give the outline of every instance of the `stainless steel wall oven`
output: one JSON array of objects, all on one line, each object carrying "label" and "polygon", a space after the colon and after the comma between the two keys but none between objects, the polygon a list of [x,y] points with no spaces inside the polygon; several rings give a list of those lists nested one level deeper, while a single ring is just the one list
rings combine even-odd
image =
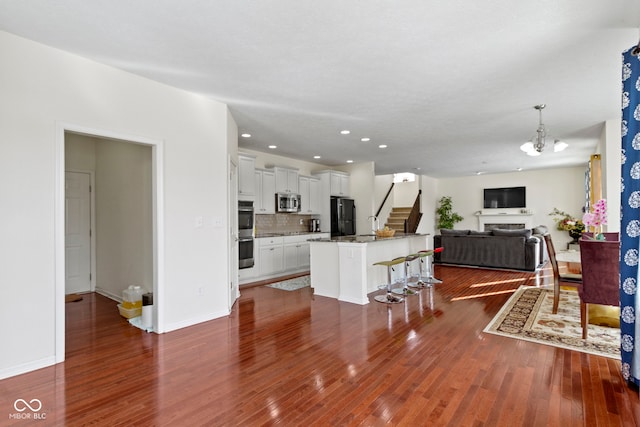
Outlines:
[{"label": "stainless steel wall oven", "polygon": [[238,266],[240,269],[254,267],[254,209],[252,201],[238,201],[238,233],[239,239],[238,243],[239,257],[239,264]]}]

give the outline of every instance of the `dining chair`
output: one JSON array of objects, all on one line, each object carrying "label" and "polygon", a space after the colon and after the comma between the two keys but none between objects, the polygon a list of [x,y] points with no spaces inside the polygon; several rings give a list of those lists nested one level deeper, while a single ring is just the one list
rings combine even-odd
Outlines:
[{"label": "dining chair", "polygon": [[579,244],[582,269],[582,284],[578,289],[581,302],[580,310],[581,316],[582,338],[587,339],[587,328],[589,320],[588,304],[596,304],[614,306],[619,306],[620,256],[620,241],[607,240],[603,241],[580,239]]},{"label": "dining chair", "polygon": [[553,314],[557,314],[558,308],[561,283],[566,286],[579,287],[582,280],[582,275],[577,273],[560,273],[556,257],[556,253],[551,236],[548,232],[543,235],[544,238],[553,272],[554,280],[554,295],[552,311]]}]

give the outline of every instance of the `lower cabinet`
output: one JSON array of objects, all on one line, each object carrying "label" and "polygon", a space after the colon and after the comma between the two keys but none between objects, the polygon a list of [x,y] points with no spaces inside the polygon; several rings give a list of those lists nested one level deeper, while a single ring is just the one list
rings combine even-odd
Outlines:
[{"label": "lower cabinet", "polygon": [[285,270],[295,270],[310,267],[310,246],[308,242],[304,241],[305,242],[285,243],[284,246],[284,266]]},{"label": "lower cabinet", "polygon": [[254,281],[266,279],[289,273],[301,272],[309,269],[310,265],[310,244],[306,241],[311,238],[329,238],[329,233],[317,233],[288,236],[264,237],[255,239],[254,258],[255,265],[253,273],[240,271],[240,283],[248,283]]},{"label": "lower cabinet", "polygon": [[284,237],[270,237],[268,238],[259,238],[255,239],[257,246],[257,253],[259,260],[259,273],[260,277],[271,276],[284,270],[283,249]]}]

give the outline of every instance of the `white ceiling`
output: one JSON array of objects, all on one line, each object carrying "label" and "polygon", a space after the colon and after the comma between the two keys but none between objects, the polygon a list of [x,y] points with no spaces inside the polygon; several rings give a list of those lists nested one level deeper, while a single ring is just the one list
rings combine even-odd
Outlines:
[{"label": "white ceiling", "polygon": [[[640,0],[502,0],[482,1],[460,0],[283,0],[261,1],[233,0],[1,0],[0,5],[0,29],[39,42],[227,103],[241,131],[253,134],[251,138],[238,141],[241,147],[333,166],[353,162],[374,161],[377,174],[409,171],[439,177],[494,173],[585,164],[596,145],[606,120],[620,118],[621,53],[639,42]],[[535,134],[539,116],[533,105],[547,103],[543,118],[552,139],[559,138],[571,144],[562,154],[546,149],[540,157],[528,157],[518,147]],[[340,135],[341,129],[350,129],[351,135]],[[279,147],[272,152],[267,147],[270,143]]]}]

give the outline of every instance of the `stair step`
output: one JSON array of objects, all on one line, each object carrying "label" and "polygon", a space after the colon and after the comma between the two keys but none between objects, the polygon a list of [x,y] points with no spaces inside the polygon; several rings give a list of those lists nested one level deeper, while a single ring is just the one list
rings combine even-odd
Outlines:
[{"label": "stair step", "polygon": [[386,224],[386,225],[389,229],[393,229],[397,231],[398,232],[404,232],[404,225],[397,226],[399,225]]},{"label": "stair step", "polygon": [[396,230],[396,232],[404,232],[404,225],[405,221],[409,216],[413,207],[393,207],[385,224],[388,228]]},{"label": "stair step", "polygon": [[391,228],[397,228],[404,229],[404,221],[399,222],[395,222],[391,221],[392,222],[387,222],[385,225],[389,226]]},{"label": "stair step", "polygon": [[402,212],[407,214],[411,212],[412,208],[413,207],[393,207],[392,209],[392,213],[395,213]]}]

